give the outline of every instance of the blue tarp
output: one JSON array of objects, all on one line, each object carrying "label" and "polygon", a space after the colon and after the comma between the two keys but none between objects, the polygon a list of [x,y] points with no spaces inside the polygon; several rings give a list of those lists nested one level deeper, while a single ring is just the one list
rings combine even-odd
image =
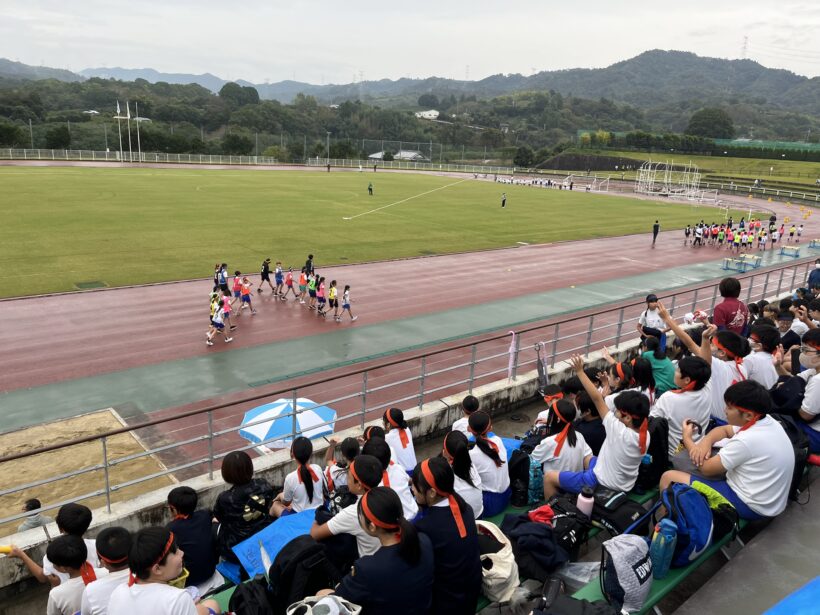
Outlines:
[{"label": "blue tarp", "polygon": [[269,557],[272,562],[281,549],[294,538],[309,533],[315,514],[315,510],[307,510],[299,513],[283,516],[255,535],[236,545],[232,549],[251,578],[258,574],[266,574],[267,570],[263,562],[259,543],[265,548]]},{"label": "blue tarp", "polygon": [[806,615],[820,613],[820,575],[814,579],[782,600],[777,604],[765,612],[765,615]]}]

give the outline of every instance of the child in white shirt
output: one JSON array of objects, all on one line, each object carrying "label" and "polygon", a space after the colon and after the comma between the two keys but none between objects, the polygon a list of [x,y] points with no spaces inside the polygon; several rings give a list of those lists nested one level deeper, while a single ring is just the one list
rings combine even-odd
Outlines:
[{"label": "child in white shirt", "polygon": [[474,395],[466,395],[462,401],[462,406],[463,416],[455,421],[452,426],[452,431],[461,431],[466,437],[468,434],[468,420],[470,415],[479,409],[479,401]]},{"label": "child in white shirt", "polygon": [[73,615],[81,609],[83,592],[87,584],[108,574],[106,569],[92,567],[87,561],[87,548],[82,538],[71,535],[62,535],[53,540],[47,547],[47,555],[56,570],[69,576],[68,580],[63,581],[49,592],[46,615]]},{"label": "child in white shirt", "polygon": [[318,508],[324,504],[324,482],[322,470],[317,464],[308,464],[313,451],[312,442],[304,436],[299,436],[293,440],[291,448],[291,456],[298,464],[297,470],[288,474],[285,479],[283,491],[276,497],[271,507],[271,515],[278,518],[284,514],[290,514]]},{"label": "child in white shirt", "polygon": [[507,466],[507,452],[502,440],[491,431],[492,427],[491,417],[485,412],[477,411],[469,417],[469,430],[475,441],[475,447],[470,450],[471,460],[481,479],[484,516],[489,517],[496,515],[505,509],[509,503],[511,493],[510,488],[510,479]]},{"label": "child in white shirt", "polygon": [[576,414],[575,406],[570,402],[562,400],[554,400],[548,409],[549,415],[546,423],[547,435],[535,448],[530,455],[535,461],[540,462],[545,473],[549,471],[560,471],[576,472],[583,471],[587,467],[592,455],[592,451],[586,443],[582,434],[577,433],[573,425]]},{"label": "child in white shirt", "polygon": [[397,408],[390,408],[383,414],[383,423],[385,431],[385,440],[396,454],[398,463],[410,474],[413,470],[417,463],[412,437],[412,434],[401,410]]}]

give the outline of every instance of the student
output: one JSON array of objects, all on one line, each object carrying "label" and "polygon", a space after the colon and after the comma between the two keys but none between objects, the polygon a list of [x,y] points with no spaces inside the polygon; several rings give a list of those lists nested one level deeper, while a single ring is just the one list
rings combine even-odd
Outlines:
[{"label": "student", "polygon": [[744,336],[748,335],[748,325],[750,318],[749,310],[745,304],[738,299],[741,291],[741,284],[735,277],[723,278],[719,285],[719,291],[723,301],[715,306],[713,314],[713,323],[721,330],[728,330]]},{"label": "student", "polygon": [[463,416],[455,421],[452,425],[451,429],[454,431],[459,431],[465,434],[466,437],[469,434],[468,425],[469,416],[479,409],[479,402],[478,398],[472,395],[468,395],[463,398],[461,405]]},{"label": "student", "polygon": [[214,346],[213,338],[218,332],[222,335],[225,343],[229,343],[233,341],[233,338],[229,336],[224,324],[225,314],[223,306],[218,303],[212,317],[212,327],[206,337],[206,346]]},{"label": "student", "polygon": [[569,361],[589,396],[595,404],[602,419],[607,435],[599,455],[590,459],[587,470],[580,472],[549,472],[545,474],[544,483],[545,498],[549,499],[559,488],[570,493],[579,493],[585,487],[596,488],[599,484],[610,489],[627,492],[633,488],[638,476],[638,470],[650,442],[648,428],[649,402],[645,395],[635,391],[622,392],[615,400],[615,411],[610,411],[603,397],[594,384],[584,372],[583,357],[574,354]]},{"label": "student", "polygon": [[309,254],[304,267],[305,273],[308,275],[312,275],[314,272],[314,265],[313,258],[314,258],[313,254]]},{"label": "student", "polygon": [[[364,445],[368,441],[374,438],[379,438],[386,441],[386,432],[381,426],[375,425],[371,425],[366,427],[361,438],[359,438],[360,445]],[[390,459],[393,463],[397,463],[398,457],[393,447],[388,445],[390,449]]]},{"label": "student", "polygon": [[672,362],[660,348],[660,343],[658,339],[653,337],[647,337],[643,342],[641,348],[641,357],[649,362],[652,368],[652,372],[655,383],[655,389],[656,399],[660,397],[666,392],[675,388],[676,386],[674,381],[675,367]]},{"label": "student", "polygon": [[87,584],[108,574],[106,569],[93,567],[87,562],[88,550],[82,538],[78,536],[64,535],[56,538],[48,545],[46,553],[55,570],[69,577],[50,590],[47,604],[46,615],[73,615],[81,609],[83,591]]},{"label": "student", "polygon": [[442,457],[449,462],[453,469],[454,475],[454,486],[455,490],[473,510],[474,519],[483,515],[483,499],[481,479],[471,460],[467,437],[460,431],[451,431],[446,434],[443,441]]},{"label": "student", "polygon": [[[351,437],[346,438],[340,443],[336,438],[330,437],[329,444],[325,456],[325,466],[324,474],[326,483],[330,492],[332,492],[338,488],[347,486],[347,469],[349,465],[360,453],[360,445],[358,439]],[[342,460],[338,461],[334,458],[335,448],[338,446],[342,455]]]},{"label": "student", "polygon": [[[271,289],[272,293],[275,293],[275,289],[271,283],[270,276],[270,268],[271,258],[266,258],[263,262],[261,266],[261,270],[260,275],[261,278],[259,288],[258,286],[257,291],[258,295],[263,293],[262,287],[266,281]],[[236,285],[236,277],[235,279],[235,287]],[[236,290],[236,287],[233,289]],[[240,286],[241,288],[241,281]]]},{"label": "student", "polygon": [[228,290],[228,266],[226,263],[222,263],[219,270],[218,274],[219,288],[223,291]]},{"label": "student", "polygon": [[168,506],[173,518],[166,527],[175,534],[177,545],[185,552],[184,565],[190,574],[186,580],[186,586],[196,586],[201,595],[224,584],[223,576],[216,570],[219,558],[213,535],[212,515],[210,510],[196,510],[198,502],[198,493],[189,486],[180,486],[171,490],[167,496]]},{"label": "student", "polygon": [[223,291],[221,299],[222,301],[223,315],[224,323],[228,326],[230,331],[236,330],[237,325],[233,324],[231,320],[232,308],[232,300],[229,294]]},{"label": "student", "polygon": [[648,360],[641,357],[637,357],[631,361],[632,369],[632,387],[648,397],[650,404],[650,409],[656,401],[656,384],[651,363]]},{"label": "student", "polygon": [[293,272],[293,268],[289,267],[287,272],[285,275],[285,287],[286,289],[284,295],[282,295],[283,300],[287,300],[287,296],[292,293],[294,297],[294,300],[298,300],[299,296],[294,287]]},{"label": "student", "polygon": [[307,287],[307,276],[305,268],[303,267],[300,273],[299,279],[298,281],[299,293],[298,297],[300,304],[304,304],[305,302],[304,298],[306,293]]},{"label": "student", "polygon": [[342,303],[342,309],[341,313],[338,318],[338,321],[341,322],[342,316],[346,311],[349,315],[352,321],[357,320],[358,316],[354,316],[351,310],[350,285],[346,285],[344,288]]},{"label": "student", "polygon": [[410,473],[416,464],[416,457],[413,443],[412,434],[402,412],[399,408],[391,407],[383,415],[383,424],[385,431],[385,440],[396,453],[398,462]]},{"label": "student", "polygon": [[[693,428],[689,423],[683,426],[684,445],[702,478],[674,470],[665,472],[661,479],[660,490],[666,489],[673,482],[690,484],[695,480],[706,484],[720,493],[735,506],[740,518],[750,520],[775,517],[785,509],[795,463],[793,448],[789,439],[781,425],[768,415],[773,410],[770,394],[758,382],[747,380],[731,385],[724,394],[728,424],[714,429],[697,443],[692,440]],[[729,440],[716,454],[712,455],[712,445],[723,439]]]},{"label": "student", "polygon": [[240,271],[236,269],[232,285],[233,297],[234,297],[233,302],[240,302],[240,309],[236,312],[241,315],[241,309],[243,306],[241,305],[242,285],[242,275]]},{"label": "student", "polygon": [[23,512],[31,513],[18,527],[17,531],[22,532],[31,529],[44,526],[55,521],[54,519],[39,512],[38,512],[42,507],[40,500],[35,498],[32,498],[25,501],[23,508]]},{"label": "student", "polygon": [[82,595],[80,615],[106,615],[111,594],[119,585],[127,583],[129,579],[128,555],[131,547],[131,533],[123,527],[111,527],[101,531],[96,540],[96,551],[102,566],[109,572],[86,585]]},{"label": "student", "polygon": [[603,389],[602,392],[605,397],[605,402],[611,411],[615,409],[614,399],[622,392],[629,390],[634,390],[630,387],[632,380],[632,368],[630,364],[625,362],[613,362],[604,373]]},{"label": "student", "polygon": [[470,415],[468,422],[469,431],[475,442],[475,446],[470,451],[471,460],[481,478],[483,503],[484,509],[483,513],[486,518],[497,514],[505,509],[509,503],[511,493],[510,486],[510,479],[506,463],[507,459],[507,452],[502,440],[491,431],[492,427],[491,417],[485,412],[479,410]]},{"label": "student", "polygon": [[546,424],[547,436],[535,448],[530,455],[531,459],[541,463],[545,473],[549,471],[558,471],[579,472],[585,470],[593,454],[591,449],[586,443],[583,436],[576,431],[573,422],[576,417],[576,409],[573,403],[563,400],[554,400],[549,407],[549,416]]},{"label": "student", "polygon": [[777,350],[780,343],[780,333],[775,327],[764,325],[756,325],[751,328],[749,340],[752,351],[744,360],[749,379],[759,382],[768,390],[774,386],[779,378],[774,365],[774,359],[773,355]]},{"label": "student", "polygon": [[316,296],[318,303],[318,307],[317,314],[324,317],[326,314],[325,306],[326,304],[326,293],[325,278],[320,276],[316,285]]},{"label": "student", "polygon": [[[364,531],[358,521],[357,506],[350,505],[344,508],[327,522],[323,524],[314,522],[309,535],[318,541],[327,540],[334,536],[345,534],[355,536],[359,557],[374,554],[381,546],[380,540]],[[378,486],[382,479],[383,469],[381,462],[371,455],[361,454],[347,466],[347,483],[349,491],[359,498],[368,491]]]},{"label": "student", "polygon": [[339,314],[338,291],[336,284],[337,284],[336,280],[332,280],[329,287],[328,292],[329,309],[333,309],[334,311],[333,316],[335,321],[339,320],[338,312]]},{"label": "student", "polygon": [[275,285],[274,294],[280,298],[284,299],[283,287],[284,281],[284,277],[282,265],[281,261],[277,261],[275,265]]},{"label": "student", "polygon": [[449,464],[440,456],[420,462],[416,467],[413,476],[413,491],[417,502],[425,512],[421,519],[415,522],[416,528],[431,540],[434,556],[434,581],[431,613],[443,613],[457,615],[471,615],[475,613],[482,583],[482,571],[475,520],[472,509],[457,493],[454,486],[454,473]]},{"label": "student", "polygon": [[801,348],[800,363],[805,369],[797,375],[806,381],[806,385],[803,399],[799,414],[798,424],[806,434],[809,440],[810,452],[816,454],[820,453],[820,421],[818,417],[820,413],[820,378],[816,377],[820,367],[820,329],[810,329],[804,336]]},{"label": "student", "polygon": [[309,463],[313,450],[312,442],[307,437],[299,436],[293,440],[290,453],[292,458],[297,462],[297,469],[286,476],[284,482],[283,491],[276,496],[270,513],[276,518],[285,515],[318,508],[324,504],[323,488],[324,488],[323,474],[320,466]]},{"label": "student", "polygon": [[[402,504],[394,491],[383,487],[376,487],[362,496],[357,506],[359,523],[367,534],[378,539],[382,547],[373,555],[359,558],[350,574],[344,577],[335,590],[335,594],[362,607],[362,615],[413,615],[430,612],[434,577],[434,560],[432,544],[427,535],[418,533],[414,526],[402,515]],[[319,594],[334,593],[332,589]]]},{"label": "student", "polygon": [[231,486],[228,490],[221,492],[217,498],[213,511],[214,517],[220,524],[217,538],[221,557],[233,563],[238,563],[238,559],[231,548],[266,527],[274,520],[268,512],[274,500],[273,489],[265,479],[253,479],[253,462],[245,451],[232,451],[222,460],[221,473],[223,480]]},{"label": "student", "polygon": [[668,423],[668,452],[669,460],[676,469],[693,469],[687,453],[679,447],[683,437],[683,425],[686,420],[693,420],[700,428],[699,434],[705,434],[708,427],[712,410],[712,392],[708,384],[711,378],[711,366],[700,357],[690,356],[679,360],[675,372],[675,384],[678,388],[661,397],[650,411],[650,416],[666,418]]},{"label": "student", "polygon": [[390,448],[386,441],[380,438],[373,437],[365,443],[362,449],[362,453],[375,456],[382,464],[383,475],[381,484],[394,490],[400,497],[404,511],[404,516],[409,519],[414,519],[418,513],[418,507],[410,488],[410,481],[408,475],[402,466],[390,460]]},{"label": "student", "polygon": [[318,281],[318,276],[313,273],[309,273],[307,279],[307,286],[309,297],[308,308],[312,310],[316,308],[317,290],[316,292]]},{"label": "student", "polygon": [[130,613],[149,613],[153,615],[215,615],[220,613],[220,607],[215,600],[204,600],[195,604],[189,592],[167,584],[182,574],[184,553],[177,545],[174,534],[166,528],[156,527],[148,527],[140,530],[134,535],[128,559],[132,580],[125,584],[119,585],[112,593],[108,608],[108,614],[115,615]]},{"label": "student", "polygon": [[[88,507],[74,503],[69,503],[60,508],[55,519],[59,533],[82,538],[90,525],[92,520],[92,513]],[[13,544],[9,556],[21,559],[33,577],[41,583],[49,582],[51,586],[56,586],[70,578],[68,574],[59,571],[52,565],[47,554],[43,559],[43,566],[38,565],[25,553]],[[95,541],[91,539],[85,539],[89,564],[93,567],[99,567],[99,561],[96,555]]]},{"label": "student", "polygon": [[658,297],[653,293],[646,296],[647,309],[641,315],[638,322],[637,329],[640,334],[642,339],[649,336],[659,338],[661,351],[665,351],[666,345],[666,332],[670,330],[665,326],[663,321],[658,312]]},{"label": "student", "polygon": [[253,308],[251,298],[251,289],[252,283],[247,276],[242,277],[241,294],[241,309],[250,308],[252,316],[256,314],[256,310]]}]

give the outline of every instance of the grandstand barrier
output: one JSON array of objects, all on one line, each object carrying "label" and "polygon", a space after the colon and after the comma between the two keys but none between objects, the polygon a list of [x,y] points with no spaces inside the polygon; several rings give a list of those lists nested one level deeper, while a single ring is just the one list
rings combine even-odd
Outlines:
[{"label": "grandstand barrier", "polygon": [[[537,361],[543,361],[552,380],[560,379],[567,369],[561,362],[576,352],[597,361],[599,354],[590,352],[603,346],[614,347],[613,353],[628,352],[637,346],[633,331],[645,303],[642,298],[632,303],[520,329],[512,339],[509,334],[497,335],[348,372],[311,382],[325,392],[316,403],[338,408],[343,401],[354,403],[358,409],[340,417],[337,423],[347,418],[349,426],[336,432],[338,438],[360,434],[365,423],[379,418],[388,406],[415,406],[404,412],[418,441],[428,440],[448,430],[453,421],[460,417],[460,399],[469,392],[481,398],[482,407],[497,415],[534,398],[538,385]],[[0,496],[23,492],[70,477],[105,470],[105,485],[88,493],[79,494],[66,501],[44,502],[43,512],[56,509],[65,503],[104,496],[106,506],[95,509],[91,535],[112,525],[122,525],[130,529],[167,521],[165,503],[168,487],[122,501],[115,501],[118,490],[161,476],[200,471],[185,482],[199,492],[202,506],[211,506],[225,485],[215,474],[216,465],[231,449],[254,449],[256,445],[237,445],[235,438],[222,450],[216,445],[220,436],[235,435],[240,426],[216,430],[213,419],[218,412],[245,402],[264,402],[284,396],[299,397],[297,388],[285,388],[136,424],[99,435],[89,436],[0,458],[0,464],[91,442],[99,443],[101,454],[100,464],[22,485],[4,486]],[[813,258],[739,276],[744,286],[746,302],[771,297],[802,285],[813,264]],[[188,425],[182,440],[117,459],[110,459],[106,450],[106,439],[116,434],[156,428],[171,433],[174,420],[200,418],[199,431]],[[711,283],[673,292],[657,292],[670,310],[679,317],[695,309],[711,309],[718,301],[718,283]],[[135,458],[153,455],[162,458],[169,453],[176,463],[165,461],[164,470],[120,484],[110,483],[108,469]],[[254,459],[257,473],[275,485],[281,485],[292,464],[287,450],[279,450]],[[17,544],[36,558],[44,554],[46,538],[42,529],[34,529],[3,540]],[[0,560],[0,589],[22,579],[20,568],[7,558]],[[360,382],[359,390],[336,397],[345,378]],[[197,442],[207,450],[201,457],[192,458],[184,447]],[[315,459],[320,461],[328,445],[320,440],[315,442]],[[389,371],[393,381],[381,385],[375,373]],[[26,516],[24,512],[0,519],[0,523],[18,522]],[[537,346],[543,351],[524,356],[527,349]],[[406,371],[420,367],[419,373],[405,378]],[[385,391],[396,386],[398,398]],[[407,385],[414,390],[407,395]]]}]

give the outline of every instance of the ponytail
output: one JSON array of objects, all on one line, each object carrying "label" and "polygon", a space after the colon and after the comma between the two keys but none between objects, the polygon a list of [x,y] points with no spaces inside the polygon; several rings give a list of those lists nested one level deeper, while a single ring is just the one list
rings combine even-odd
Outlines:
[{"label": "ponytail", "polygon": [[439,497],[447,498],[460,538],[465,538],[467,534],[466,527],[463,520],[465,503],[463,499],[455,493],[453,470],[445,460],[439,457],[425,460],[418,464],[414,470],[412,480],[414,487],[418,493],[424,493],[431,488]]},{"label": "ponytail", "polygon": [[633,367],[633,377],[636,384],[643,391],[654,391],[656,387],[656,383],[653,372],[651,363],[646,359],[638,357],[634,360]]},{"label": "ponytail", "polygon": [[644,345],[647,350],[653,353],[653,357],[657,360],[662,360],[666,358],[666,354],[661,350],[660,346],[660,342],[657,337],[649,336],[644,340]]},{"label": "ponytail", "polygon": [[408,425],[404,418],[403,413],[399,408],[392,407],[384,412],[383,419],[386,426],[388,424],[399,430],[399,435],[402,446],[402,448],[406,448],[409,444],[409,440],[406,432]]},{"label": "ponytail", "polygon": [[471,476],[472,462],[470,457],[467,437],[460,431],[451,431],[446,434],[444,440],[443,449],[452,459],[452,467],[454,474],[466,482],[472,487],[476,487]]},{"label": "ponytail", "polygon": [[299,436],[293,440],[291,448],[291,454],[298,463],[297,472],[297,476],[300,483],[304,484],[305,490],[308,496],[308,500],[312,503],[314,495],[314,482],[319,479],[313,470],[308,464],[313,451],[312,443],[309,439],[303,436]]},{"label": "ponytail", "polygon": [[556,458],[559,454],[565,440],[571,447],[575,447],[577,443],[577,436],[573,422],[576,415],[575,405],[569,401],[563,400],[552,401],[547,422],[547,432],[549,436],[559,434],[559,439],[556,440],[557,444],[555,451]]},{"label": "ponytail", "polygon": [[419,538],[415,527],[409,521],[404,518],[402,504],[398,494],[390,488],[382,487],[375,487],[369,491],[359,500],[358,509],[360,524],[364,527],[363,521],[371,524],[388,533],[396,534],[399,539],[399,555],[411,565],[417,564],[421,554]]},{"label": "ponytail", "polygon": [[497,445],[487,438],[486,434],[490,432],[492,425],[490,416],[481,410],[471,414],[468,420],[469,430],[475,436],[477,448],[494,462],[497,467],[501,467],[504,463],[501,459],[499,454]]}]

